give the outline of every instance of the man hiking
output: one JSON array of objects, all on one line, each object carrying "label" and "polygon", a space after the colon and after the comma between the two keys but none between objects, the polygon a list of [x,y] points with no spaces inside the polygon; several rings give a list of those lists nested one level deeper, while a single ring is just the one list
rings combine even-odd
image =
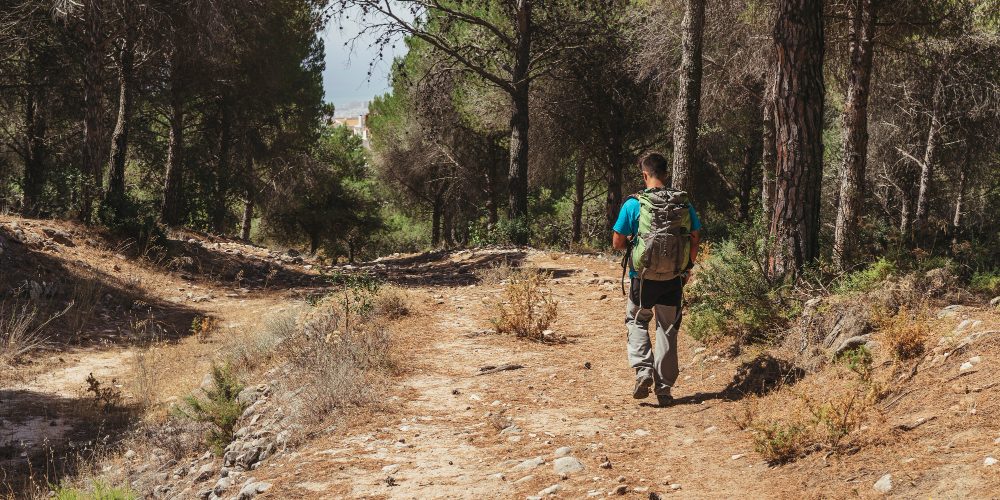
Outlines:
[{"label": "man hiking", "polygon": [[[628,333],[628,358],[630,366],[637,371],[633,397],[644,400],[653,388],[661,408],[672,404],[671,389],[678,378],[677,334],[681,321],[682,290],[698,253],[700,221],[686,193],[667,188],[667,161],[660,153],[646,153],[638,162],[646,189],[628,198],[622,206],[612,235],[614,248],[627,250],[622,266],[628,266],[630,281],[626,310],[626,322]],[[652,351],[648,325],[656,312],[656,346]]]}]

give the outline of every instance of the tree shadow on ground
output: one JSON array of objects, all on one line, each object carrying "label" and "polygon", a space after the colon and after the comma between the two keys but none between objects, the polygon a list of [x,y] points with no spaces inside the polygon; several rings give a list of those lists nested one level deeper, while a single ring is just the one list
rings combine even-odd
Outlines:
[{"label": "tree shadow on ground", "polygon": [[190,334],[192,321],[202,313],[192,308],[146,293],[125,277],[106,273],[82,261],[70,261],[25,245],[14,239],[5,227],[0,226],[0,244],[4,249],[0,256],[0,312],[8,319],[33,314],[36,325],[54,317],[42,333],[47,337],[46,348],[57,350],[72,346],[89,346],[104,347],[111,345],[145,343],[153,341],[173,340]]},{"label": "tree shadow on ground", "polygon": [[[711,400],[736,401],[741,400],[748,396],[762,396],[786,386],[793,385],[805,376],[805,371],[801,368],[788,361],[766,354],[761,354],[753,359],[742,363],[737,369],[732,381],[724,388],[717,392],[701,392],[673,399],[672,406],[691,405],[699,405]],[[654,404],[640,403],[641,406],[659,406]]]},{"label": "tree shadow on ground", "polygon": [[80,387],[80,397],[69,397],[48,393],[20,390],[0,390],[0,497],[25,498],[37,498],[38,488],[42,488],[41,494],[48,492],[48,485],[58,484],[62,478],[72,477],[83,468],[94,462],[94,457],[115,448],[122,439],[138,420],[140,413],[137,408],[122,405],[121,403],[98,398],[85,392],[86,388]]}]

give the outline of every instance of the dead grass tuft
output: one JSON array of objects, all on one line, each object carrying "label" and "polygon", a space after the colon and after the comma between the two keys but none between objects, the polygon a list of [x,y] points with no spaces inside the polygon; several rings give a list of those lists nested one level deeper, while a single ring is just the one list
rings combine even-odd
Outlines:
[{"label": "dead grass tuft", "polygon": [[399,287],[391,286],[381,286],[372,301],[371,316],[378,318],[397,318],[405,316],[410,313],[409,296],[407,292]]},{"label": "dead grass tuft", "polygon": [[863,431],[868,423],[881,418],[876,404],[881,393],[876,384],[864,379],[843,365],[836,365],[792,387],[788,386],[768,396],[750,398],[744,401],[742,408],[732,419],[742,429],[750,431],[756,451],[771,463],[787,463],[813,452],[824,450],[834,453],[854,452],[871,437]]},{"label": "dead grass tuft", "polygon": [[924,353],[927,342],[931,335],[932,321],[925,308],[913,310],[903,305],[895,314],[890,314],[882,310],[876,312],[875,319],[878,329],[875,336],[880,346],[898,360],[909,360],[917,357]]},{"label": "dead grass tuft", "polygon": [[495,306],[498,315],[490,320],[497,333],[510,333],[517,337],[543,342],[552,342],[560,339],[550,334],[549,327],[557,319],[558,304],[548,286],[549,274],[532,269],[522,269],[510,275],[499,302]]},{"label": "dead grass tuft", "polygon": [[478,269],[474,272],[476,277],[482,284],[493,286],[499,285],[509,280],[512,276],[518,272],[518,268],[510,265],[506,259],[503,261],[484,268]]},{"label": "dead grass tuft", "polygon": [[19,305],[0,302],[0,365],[11,365],[32,352],[44,348],[48,343],[48,339],[44,332],[50,323],[64,314],[66,310],[56,313],[44,321],[38,322],[38,311],[27,304]]}]

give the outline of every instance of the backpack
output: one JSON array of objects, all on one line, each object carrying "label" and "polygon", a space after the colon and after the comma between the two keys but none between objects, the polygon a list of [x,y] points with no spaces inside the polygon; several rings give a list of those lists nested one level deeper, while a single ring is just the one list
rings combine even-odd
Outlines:
[{"label": "backpack", "polygon": [[627,258],[631,260],[632,267],[641,278],[662,281],[672,280],[686,271],[690,260],[691,234],[692,221],[689,206],[689,197],[687,193],[666,188],[651,188],[631,196],[640,202],[640,209],[637,236],[633,239]]}]

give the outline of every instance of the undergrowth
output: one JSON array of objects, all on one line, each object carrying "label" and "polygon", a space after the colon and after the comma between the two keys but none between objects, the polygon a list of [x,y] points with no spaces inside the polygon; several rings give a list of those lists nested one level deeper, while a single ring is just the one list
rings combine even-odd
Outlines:
[{"label": "undergrowth", "polygon": [[549,342],[558,340],[548,329],[556,319],[558,312],[558,303],[547,286],[550,275],[533,269],[522,269],[510,274],[500,300],[495,306],[498,315],[490,319],[496,332],[501,334],[508,333],[520,338],[543,342]]},{"label": "undergrowth", "polygon": [[204,398],[192,394],[184,398],[184,404],[175,407],[176,414],[198,422],[211,424],[207,438],[208,443],[216,454],[221,456],[224,449],[233,441],[236,424],[244,409],[244,404],[239,400],[238,396],[243,386],[228,366],[216,364],[212,367],[212,387],[206,389]]}]

